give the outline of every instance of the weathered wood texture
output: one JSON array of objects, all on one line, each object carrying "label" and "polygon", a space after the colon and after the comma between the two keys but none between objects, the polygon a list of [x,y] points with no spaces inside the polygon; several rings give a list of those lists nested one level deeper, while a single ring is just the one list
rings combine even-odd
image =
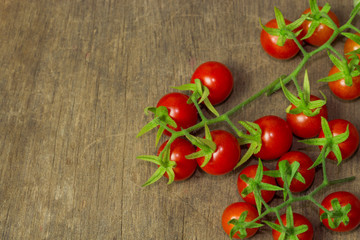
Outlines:
[{"label": "weathered wood texture", "polygon": [[[175,91],[169,87],[187,83],[196,67],[203,62],[213,60],[225,63],[232,70],[235,80],[235,88],[229,100],[218,107],[219,113],[229,109],[281,75],[291,72],[301,59],[300,55],[289,61],[277,61],[266,55],[260,46],[259,37],[260,32],[259,17],[265,22],[274,17],[273,7],[277,6],[292,21],[308,6],[308,1],[218,0],[199,1],[131,0],[40,1],[2,0],[0,6],[0,239],[188,239],[227,239],[220,224],[221,214],[227,205],[240,200],[236,187],[237,171],[218,177],[208,175],[198,170],[190,180],[168,186],[165,178],[145,189],[140,186],[155,172],[156,166],[136,159],[137,154],[156,154],[154,132],[136,140],[137,131],[151,118],[143,114],[144,107],[155,105],[160,97],[170,91]],[[314,58],[307,66],[314,91],[321,89],[328,96],[329,118],[346,118],[360,128],[359,100],[351,102],[340,101],[331,94],[325,84],[317,84],[316,80],[327,75],[331,65],[324,52]],[[234,120],[253,120],[266,114],[275,114],[285,118],[284,110],[288,104],[281,93],[268,97],[262,97],[234,116]],[[318,221],[317,208],[309,203],[295,204],[295,210],[309,217],[315,228],[315,239],[359,239],[359,230],[346,234],[335,234],[325,229]],[[360,178],[358,151],[354,157],[337,168],[335,164],[329,163],[328,171],[331,179],[354,175]],[[352,9],[352,0],[341,1],[331,0],[332,9],[343,24]],[[341,186],[330,187],[317,195],[318,201],[332,191],[345,189],[360,196],[360,180]],[[270,229],[265,227],[252,239],[270,239]],[[334,44],[341,52],[345,40],[340,38]],[[311,156],[317,155],[317,148],[305,147]],[[314,186],[321,182],[321,171],[318,172]],[[305,148],[300,144],[294,144],[293,149]],[[271,168],[275,165],[273,161],[264,163]],[[278,195],[272,204],[282,201]],[[220,123],[216,128],[228,128]]]}]

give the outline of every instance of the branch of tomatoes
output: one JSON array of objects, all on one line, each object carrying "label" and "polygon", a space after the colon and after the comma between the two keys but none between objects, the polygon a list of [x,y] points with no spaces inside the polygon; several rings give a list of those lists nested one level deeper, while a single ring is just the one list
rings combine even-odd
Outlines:
[{"label": "branch of tomatoes", "polygon": [[[194,73],[190,83],[174,88],[179,90],[190,91],[191,97],[181,93],[170,93],[161,98],[156,107],[147,108],[146,112],[153,112],[156,117],[139,132],[138,137],[157,127],[156,145],[164,133],[170,139],[161,145],[157,156],[144,155],[137,158],[158,164],[158,169],[143,186],[152,184],[164,175],[169,178],[168,183],[189,178],[195,171],[198,164],[207,173],[215,175],[225,174],[240,166],[254,155],[259,159],[258,165],[250,165],[239,173],[238,186],[240,196],[251,205],[241,204],[237,220],[223,221],[223,227],[230,237],[250,237],[260,226],[259,221],[268,213],[276,213],[277,223],[262,221],[272,228],[274,239],[310,239],[313,230],[304,217],[292,211],[291,204],[298,201],[311,201],[321,210],[320,220],[327,226],[335,231],[342,229],[353,230],[360,222],[360,218],[351,220],[352,211],[358,211],[359,200],[355,197],[349,202],[342,202],[341,195],[337,195],[328,205],[316,201],[313,195],[329,185],[352,181],[353,177],[328,181],[325,163],[326,158],[337,160],[339,165],[343,160],[351,157],[359,146],[359,135],[355,127],[348,121],[339,119],[327,122],[326,96],[322,93],[324,101],[311,94],[308,75],[306,69],[302,90],[297,79],[298,75],[310,58],[326,49],[330,59],[334,65],[328,76],[318,82],[328,82],[330,88],[338,98],[352,100],[360,97],[360,69],[359,65],[360,43],[359,30],[351,23],[360,9],[360,4],[356,5],[347,22],[341,28],[334,13],[330,12],[330,5],[318,6],[315,0],[310,0],[310,8],[303,13],[300,18],[292,23],[283,16],[279,9],[275,8],[275,18],[262,27],[261,42],[265,51],[275,58],[290,59],[300,51],[304,57],[292,73],[280,77],[241,103],[223,114],[219,114],[214,106],[226,100],[233,89],[233,76],[226,66],[217,62],[207,62],[199,66]],[[287,122],[276,116],[265,116],[253,122],[239,121],[246,133],[234,124],[230,118],[235,113],[264,94],[269,95],[281,89],[291,104],[286,110]],[[314,163],[305,153],[290,151],[293,134],[303,139],[302,143],[319,146],[321,150]],[[322,163],[323,183],[306,196],[296,197],[291,193],[305,191],[311,184],[315,174],[313,168]],[[348,38],[345,57],[330,45],[340,34]],[[226,122],[237,135],[223,130],[210,130],[208,126],[220,122]],[[285,202],[275,207],[268,205],[276,191],[282,191]],[[279,159],[277,170],[264,169],[260,159],[265,160]],[[292,81],[297,88],[297,97],[284,86]],[[308,53],[303,46],[303,41],[318,47]],[[205,129],[205,137],[201,138],[191,134],[200,129]],[[203,105],[216,117],[206,118],[202,110]],[[240,160],[241,152],[240,145],[248,145],[248,150]],[[277,136],[270,143],[261,136],[272,135]],[[299,125],[299,117],[308,119],[306,126]],[[286,215],[280,215],[280,209],[287,207]],[[349,29],[355,30],[356,34],[344,32]],[[325,30],[324,34],[319,33],[320,26]],[[201,121],[197,123],[199,114]]]}]

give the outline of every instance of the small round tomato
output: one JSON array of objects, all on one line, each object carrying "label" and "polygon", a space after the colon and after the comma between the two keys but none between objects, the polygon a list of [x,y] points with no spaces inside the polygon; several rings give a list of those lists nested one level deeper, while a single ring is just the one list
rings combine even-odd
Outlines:
[{"label": "small round tomato", "polygon": [[[247,203],[243,202],[237,202],[228,206],[224,211],[222,217],[222,225],[225,232],[229,235],[231,230],[234,226],[233,224],[229,224],[228,222],[233,219],[239,219],[239,218],[243,212],[247,211],[247,215],[245,221],[245,222],[249,222],[253,220],[259,216],[257,211],[255,207]],[[249,238],[255,234],[258,230],[258,228],[250,228],[246,229],[247,234],[246,238]],[[232,237],[237,239],[241,238],[238,236],[239,232],[236,232]],[[257,221],[258,224],[261,221]]]},{"label": "small round tomato", "polygon": [[[332,92],[338,97],[344,100],[353,100],[359,97],[360,95],[360,76],[356,76],[358,77],[353,77],[352,80],[353,81],[352,86],[347,86],[345,83],[345,79],[340,79],[336,81],[328,82],[328,85]],[[340,72],[340,70],[335,66],[333,66],[330,71],[328,75],[330,76],[336,73]]]},{"label": "small round tomato", "polygon": [[[214,175],[222,175],[227,173],[231,171],[236,165],[239,161],[241,154],[241,150],[238,141],[235,136],[228,132],[223,130],[215,130],[211,132],[212,141],[215,143],[217,147],[210,160],[202,169],[209,174]],[[204,157],[197,158],[198,166],[201,166],[205,159]],[[196,151],[200,151],[199,147]]]},{"label": "small round tomato", "polygon": [[289,150],[292,144],[293,135],[290,127],[286,121],[279,117],[271,115],[267,115],[253,122],[258,124],[262,131],[261,142],[262,140],[262,145],[260,150],[255,156],[264,160],[271,160],[279,158],[282,155]]},{"label": "small round tomato", "polygon": [[[303,183],[294,178],[291,182],[290,187],[290,191],[293,192],[301,192],[306,190],[312,183],[314,179],[315,175],[315,168],[309,169],[312,166],[313,162],[309,156],[304,153],[297,151],[290,151],[281,156],[277,163],[276,169],[279,170],[279,163],[286,160],[291,164],[296,161],[300,163],[300,165],[298,169],[298,172],[302,175],[305,180],[305,183]],[[284,187],[284,181],[280,178],[276,178],[277,182],[280,187]]]},{"label": "small round tomato", "polygon": [[[186,156],[195,152],[195,147],[188,141],[182,138],[177,138],[171,143],[170,148],[170,161],[172,161],[176,162],[176,166],[173,169],[173,170],[175,174],[175,179],[173,180],[177,181],[184,180],[190,177],[195,171],[197,167],[197,162],[194,160],[190,159],[186,159]],[[158,151],[158,155],[159,155],[166,145],[168,141],[165,141],[160,147]],[[163,174],[168,178],[168,174],[167,173]]]},{"label": "small round tomato", "polygon": [[[356,196],[349,192],[341,191],[337,192],[335,192],[330,194],[326,197],[324,199],[321,204],[323,207],[330,211],[334,211],[331,201],[336,198],[339,202],[341,207],[345,207],[346,205],[351,204],[351,209],[349,213],[347,215],[349,219],[349,223],[345,226],[344,223],[340,223],[338,227],[334,229],[329,226],[328,219],[326,218],[322,220],[322,223],[329,229],[336,232],[347,232],[352,230],[356,228],[360,223],[360,201]],[[320,217],[324,212],[321,208],[319,213]]]},{"label": "small round tomato", "polygon": [[[262,30],[261,33],[260,38],[263,49],[271,56],[278,59],[289,59],[295,56],[299,51],[300,50],[296,43],[293,40],[289,39],[286,40],[284,45],[282,46],[278,46],[277,43],[279,37],[271,35],[264,30]],[[278,28],[278,23],[277,25],[276,19],[271,19],[265,26],[269,28]],[[292,22],[286,19],[285,20],[285,24],[287,25],[291,23]],[[301,36],[298,36],[297,38],[302,45]],[[293,31],[296,33],[297,29]]]},{"label": "small round tomato", "polygon": [[[350,54],[349,56],[347,53],[354,51],[360,48],[360,45],[352,40],[351,39],[347,39],[344,45],[344,53],[346,58],[349,59]],[[360,36],[360,33],[356,33],[356,35]],[[360,58],[360,54],[357,54],[359,58]]]},{"label": "small round tomato", "polygon": [[[293,134],[301,138],[312,138],[318,135],[321,130],[321,117],[328,118],[328,113],[326,105],[323,105],[320,110],[319,114],[315,116],[310,117],[305,115],[304,113],[294,114],[287,113],[287,121],[292,130]],[[321,99],[313,95],[310,96],[310,101],[313,101]],[[291,109],[295,109],[295,105],[291,104]]]},{"label": "small round tomato", "polygon": [[233,88],[233,84],[234,82],[232,74],[228,68],[224,64],[217,62],[213,61],[209,61],[202,64],[197,68],[193,74],[191,79],[191,83],[195,83],[195,79],[200,79],[203,85],[209,89],[209,95],[208,97],[210,102],[214,105],[218,104],[222,102],[227,99],[231,92]]},{"label": "small round tomato", "polygon": [[[249,184],[244,181],[239,177],[244,174],[245,175],[249,178],[255,178],[258,166],[259,165],[251,165],[246,167],[242,170],[238,176],[237,183],[238,192],[245,202],[252,204],[252,205],[256,205],[256,203],[253,192],[244,197],[242,196],[242,192]],[[272,200],[275,194],[275,191],[261,190],[261,195],[265,202],[268,202]],[[262,183],[268,183],[266,184],[276,185],[276,183],[275,178],[269,176],[263,175]],[[270,170],[264,166],[263,167],[264,172]]]},{"label": "small round tomato", "polygon": [[[333,136],[336,136],[346,131],[347,126],[349,126],[349,137],[343,142],[339,144],[338,145],[340,149],[342,157],[342,161],[349,158],[354,154],[357,149],[359,145],[359,134],[356,128],[353,124],[346,120],[340,119],[336,119],[328,122],[331,131]],[[328,158],[332,160],[336,160],[336,158],[333,152],[330,152],[327,157]],[[319,138],[324,138],[324,134],[322,130],[319,135]],[[322,146],[320,146],[320,149],[322,149]]]},{"label": "small round tomato", "polygon": [[[312,240],[314,232],[313,227],[310,221],[305,217],[297,213],[293,213],[294,228],[302,225],[306,225],[308,228],[309,229],[305,232],[297,235],[297,238],[300,240]],[[273,229],[272,232],[273,238],[274,240],[278,240],[281,234],[281,233]],[[287,223],[286,214],[284,214],[280,216],[281,220],[286,227]],[[278,218],[274,223],[279,225],[279,221]]]},{"label": "small round tomato", "polygon": [[[334,30],[323,24],[320,24],[315,30],[314,32],[309,38],[305,39],[306,42],[312,45],[316,46],[320,46],[327,42],[332,35],[334,31]],[[339,21],[336,15],[332,11],[328,11],[328,15],[337,26],[338,27],[340,26]],[[302,25],[303,30],[305,35],[306,35],[309,29],[312,22],[307,20],[305,20]],[[311,13],[311,9],[309,8],[302,13],[304,14]],[[319,10],[323,9],[319,6]]]},{"label": "small round tomato", "polygon": [[[157,107],[161,106],[165,106],[169,112],[169,116],[176,122],[177,126],[176,128],[169,126],[173,130],[177,131],[181,130],[181,128],[185,129],[192,126],[196,124],[198,119],[198,113],[196,107],[192,104],[188,104],[187,102],[189,98],[187,95],[180,93],[173,92],[175,93],[170,93],[162,97],[157,104]],[[171,135],[169,131],[164,131],[165,134],[169,136]]]}]

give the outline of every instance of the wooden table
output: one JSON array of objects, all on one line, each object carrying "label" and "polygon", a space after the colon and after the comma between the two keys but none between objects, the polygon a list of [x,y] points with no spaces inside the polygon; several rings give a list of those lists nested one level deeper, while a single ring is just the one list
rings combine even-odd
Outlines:
[{"label": "wooden table", "polygon": [[[241,199],[235,187],[239,169],[223,176],[211,176],[198,169],[190,180],[167,185],[165,177],[147,188],[140,187],[156,169],[155,165],[136,159],[140,154],[156,154],[155,131],[136,139],[136,134],[151,118],[142,111],[147,106],[154,106],[163,94],[176,91],[170,87],[188,83],[195,68],[203,62],[213,60],[225,63],[234,74],[235,87],[227,102],[216,107],[220,113],[232,108],[281,75],[290,73],[302,59],[301,54],[289,61],[279,61],[268,56],[262,49],[259,39],[260,32],[259,17],[264,23],[274,17],[273,7],[277,6],[289,20],[295,20],[308,6],[308,1],[272,1],[252,0],[227,1],[210,0],[206,1],[126,0],[45,1],[1,0],[0,5],[0,219],[0,239],[170,239],[228,239],[220,224],[221,215],[226,206]],[[320,89],[328,96],[329,119],[342,118],[349,120],[360,130],[359,99],[352,102],[340,101],[331,93],[326,85],[315,81],[327,75],[332,65],[324,51],[314,57],[306,66],[315,95]],[[284,118],[288,102],[279,91],[270,97],[261,97],[233,116],[233,120],[253,121],[264,115],[274,114]],[[359,151],[353,157],[339,166],[329,161],[328,172],[332,179],[356,175],[357,181],[327,188],[316,195],[318,201],[331,192],[345,189],[360,197]],[[336,234],[329,231],[318,222],[318,208],[308,202],[294,204],[294,210],[309,217],[315,229],[315,239],[359,239],[359,229],[348,234]],[[352,1],[328,0],[341,23],[345,23],[352,9]],[[303,145],[294,138],[293,150],[304,150],[314,158],[318,153],[317,148]],[[271,239],[271,229],[265,226],[252,239]],[[345,38],[338,38],[334,44],[335,48],[342,51]],[[311,190],[322,181],[320,167]],[[278,194],[271,204],[277,205],[282,199]],[[264,164],[272,169],[277,161],[269,161]],[[211,127],[229,129],[224,123]],[[294,87],[291,83],[288,88],[293,91]],[[303,78],[304,70],[298,77]],[[309,51],[315,48],[306,46]]]}]

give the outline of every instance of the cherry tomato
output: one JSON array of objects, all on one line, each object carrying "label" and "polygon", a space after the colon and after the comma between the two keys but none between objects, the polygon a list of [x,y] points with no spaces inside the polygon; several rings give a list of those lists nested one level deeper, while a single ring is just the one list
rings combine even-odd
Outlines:
[{"label": "cherry tomato", "polygon": [[[323,24],[320,24],[309,38],[305,39],[306,42],[312,45],[316,46],[320,46],[327,42],[332,35],[334,31],[334,30]],[[340,26],[339,21],[336,15],[332,11],[328,11],[328,15],[337,26],[338,27]],[[311,24],[311,21],[305,20],[302,25],[303,30],[305,35],[306,35],[308,31]],[[310,12],[311,12],[310,7],[303,12],[304,15]],[[319,6],[319,10],[323,9]]]},{"label": "cherry tomato", "polygon": [[[360,45],[353,41],[354,40],[348,39],[347,39],[344,45],[344,53],[346,58],[349,59],[349,55],[346,54],[350,52],[356,50],[360,48]],[[360,33],[356,33],[356,35],[360,36]],[[357,55],[360,59],[360,54],[358,54]]]},{"label": "cherry tomato", "polygon": [[287,122],[281,118],[273,115],[269,115],[261,118],[255,121],[260,127],[262,131],[262,137],[261,135],[262,145],[260,151],[254,155],[258,158],[260,158],[263,160],[271,160],[279,158],[282,155],[289,150],[292,144],[292,139],[293,137],[291,129]]},{"label": "cherry tomato", "polygon": [[[351,209],[349,213],[348,214],[349,222],[345,227],[344,223],[340,223],[340,224],[337,228],[333,229],[329,226],[328,219],[326,219],[322,220],[322,223],[329,229],[336,232],[347,232],[352,230],[356,228],[360,223],[360,201],[356,196],[349,192],[341,191],[337,192],[335,192],[330,194],[326,197],[324,199],[321,204],[324,207],[328,210],[331,211],[333,210],[333,205],[332,207],[331,201],[336,198],[337,198],[339,202],[342,207],[346,206],[347,204],[351,204]],[[324,212],[321,208],[319,213],[320,217]]]},{"label": "cherry tomato", "polygon": [[[321,130],[321,117],[328,118],[328,113],[326,105],[322,106],[319,114],[315,116],[311,117],[305,115],[305,114],[301,113],[297,114],[293,114],[287,113],[287,121],[292,130],[293,134],[301,138],[312,138],[318,135]],[[319,98],[313,95],[310,96],[310,101],[320,100],[319,99]],[[294,107],[293,103],[291,109],[295,109],[295,105]]]},{"label": "cherry tomato", "polygon": [[[244,174],[248,177],[251,178],[255,178],[256,173],[258,166],[259,165],[251,165],[246,167],[242,170],[238,176],[237,183],[238,192],[245,202],[249,203],[253,205],[257,205],[256,204],[254,196],[254,193],[251,193],[244,197],[241,194],[242,192],[249,184],[244,181],[239,177]],[[273,191],[261,190],[261,195],[265,202],[268,202],[272,200],[275,194],[275,191]],[[263,175],[263,177],[262,182],[267,183],[272,185],[276,185],[276,183],[275,178],[269,176]],[[270,170],[264,166],[263,167],[264,172]]]},{"label": "cherry tomato", "polygon": [[[216,175],[220,175],[225,174],[231,171],[235,167],[238,162],[240,158],[241,152],[240,146],[237,139],[230,133],[226,131],[222,130],[215,130],[211,131],[212,141],[216,144],[217,148],[213,154],[210,160],[202,169],[209,174]],[[198,165],[201,166],[204,161],[204,157],[199,157],[201,158],[197,158]],[[200,151],[199,147],[197,151]]]},{"label": "cherry tomato", "polygon": [[[195,171],[197,167],[197,162],[194,160],[190,159],[186,159],[185,155],[186,156],[195,152],[195,147],[188,141],[182,138],[177,138],[171,143],[170,148],[170,160],[176,162],[176,166],[173,170],[175,174],[175,179],[173,180],[177,181],[184,180],[190,177]],[[160,147],[158,151],[158,155],[163,150],[166,145],[168,141],[165,141]],[[168,177],[167,173],[163,174],[168,178]]]},{"label": "cherry tomato", "polygon": [[[274,36],[269,34],[264,30],[263,31],[262,29],[260,38],[263,49],[271,56],[278,59],[289,59],[295,56],[299,51],[300,50],[296,43],[293,40],[289,39],[286,40],[284,45],[283,46],[279,46],[276,44],[278,40],[278,36]],[[278,28],[277,24],[276,19],[272,19],[264,26],[271,28]],[[285,20],[285,24],[287,25],[291,23],[292,22],[286,19]],[[301,45],[302,43],[300,34],[297,38],[299,41]],[[298,29],[297,28],[294,32],[298,31]]]},{"label": "cherry tomato", "polygon": [[[247,211],[247,216],[245,220],[247,222],[249,222],[253,220],[258,217],[258,213],[255,207],[250,204],[243,202],[237,202],[228,206],[224,211],[222,217],[222,224],[224,231],[228,234],[226,235],[230,235],[230,232],[234,225],[233,224],[229,224],[228,222],[233,219],[239,219],[239,218],[243,212]],[[246,228],[247,236],[246,238],[249,238],[255,234],[258,230],[258,228],[248,228],[247,230]],[[233,238],[239,239],[238,235],[239,233],[240,232],[236,232],[233,236]],[[261,221],[257,221],[258,224]]]},{"label": "cherry tomato", "polygon": [[[359,145],[359,134],[356,128],[353,124],[346,120],[340,119],[336,119],[334,120],[328,122],[328,123],[333,136],[335,136],[345,132],[348,125],[349,125],[349,135],[348,139],[338,145],[340,149],[342,157],[342,161],[349,158],[354,154],[357,149]],[[332,160],[336,160],[336,158],[333,152],[330,152],[327,157],[328,158]],[[324,138],[324,134],[322,130],[319,135],[319,138]],[[320,149],[322,149],[322,146],[320,146]]]},{"label": "cherry tomato", "polygon": [[[291,164],[296,161],[300,163],[300,165],[298,169],[298,172],[302,175],[305,180],[305,183],[303,183],[294,178],[291,183],[290,186],[290,191],[293,192],[301,192],[306,190],[312,183],[314,179],[315,175],[315,168],[309,169],[312,166],[313,162],[309,156],[304,153],[297,151],[290,151],[292,152],[288,152],[281,156],[277,163],[276,169],[278,170],[279,168],[279,163],[286,160]],[[280,178],[276,178],[277,182],[280,187],[284,187],[284,181]]]},{"label": "cherry tomato", "polygon": [[[308,226],[308,230],[305,232],[297,235],[298,239],[301,240],[312,240],[314,232],[313,227],[310,221],[305,217],[297,213],[293,213],[294,226],[297,227],[302,225],[306,225]],[[274,240],[278,240],[281,234],[281,233],[273,229],[272,232],[273,238]],[[287,222],[286,215],[286,214],[284,214],[280,216],[281,220],[286,227]],[[279,225],[279,221],[278,219],[274,222]]]},{"label": "cherry tomato", "polygon": [[[175,93],[170,93],[162,97],[158,102],[157,107],[161,106],[165,106],[169,112],[169,116],[176,122],[177,126],[176,128],[169,126],[173,130],[177,131],[181,130],[181,128],[185,129],[194,125],[197,123],[198,113],[196,107],[192,104],[188,104],[187,102],[189,98],[187,95],[180,93],[173,92]],[[164,133],[170,137],[171,133],[165,130]]]},{"label": "cherry tomato", "polygon": [[[341,79],[336,81],[328,82],[328,85],[332,92],[338,97],[344,100],[353,100],[359,97],[360,95],[360,76],[359,76],[351,78],[353,82],[352,86],[347,86],[345,83],[345,79]],[[332,75],[341,71],[335,66],[333,66],[330,71],[328,75]]]},{"label": "cherry tomato", "polygon": [[210,93],[208,97],[210,102],[214,105],[218,104],[222,102],[227,99],[231,92],[233,88],[233,82],[234,82],[232,74],[228,68],[224,64],[217,62],[213,61],[209,61],[202,64],[195,70],[191,79],[191,83],[195,83],[195,79],[200,79],[203,85],[207,87]]}]

